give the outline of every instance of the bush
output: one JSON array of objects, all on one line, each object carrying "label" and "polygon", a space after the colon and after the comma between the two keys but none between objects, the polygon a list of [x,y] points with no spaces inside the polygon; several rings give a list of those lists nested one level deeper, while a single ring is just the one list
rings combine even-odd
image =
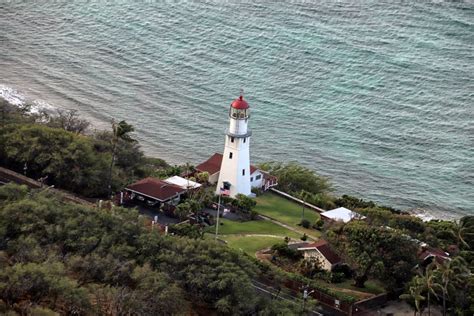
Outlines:
[{"label": "bush", "polygon": [[260,188],[255,187],[251,189],[251,192],[255,194],[257,196],[259,196],[263,194],[265,192]]},{"label": "bush", "polygon": [[301,258],[301,255],[297,250],[289,248],[287,243],[279,243],[274,245],[273,245],[271,249],[276,252],[280,255],[287,258],[294,260]]},{"label": "bush", "polygon": [[318,219],[313,225],[312,227],[317,230],[319,230],[323,227],[324,223],[325,222],[321,219]]},{"label": "bush", "polygon": [[343,264],[336,265],[332,270],[333,273],[343,273],[346,279],[347,278],[352,278],[353,274],[353,272],[351,268],[347,264],[343,263]]},{"label": "bush", "polygon": [[306,241],[308,237],[307,236],[304,232],[304,235],[300,238],[302,241]]},{"label": "bush", "polygon": [[335,272],[331,273],[331,283],[340,283],[344,281],[345,279],[345,274],[341,272]]},{"label": "bush", "polygon": [[305,219],[304,219],[300,222],[300,226],[305,227],[303,228],[308,228],[310,227],[310,223],[309,220]]}]

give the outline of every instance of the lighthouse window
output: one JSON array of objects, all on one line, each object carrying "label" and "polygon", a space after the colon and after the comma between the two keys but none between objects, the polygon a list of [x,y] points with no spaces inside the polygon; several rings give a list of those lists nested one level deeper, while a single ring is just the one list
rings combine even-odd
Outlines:
[{"label": "lighthouse window", "polygon": [[244,177],[245,173],[245,169],[242,169],[242,174]]},{"label": "lighthouse window", "polygon": [[246,143],[246,138],[245,139],[244,137],[243,142]]},{"label": "lighthouse window", "polygon": [[234,137],[231,137],[231,141],[233,144],[234,141]]},{"label": "lighthouse window", "polygon": [[233,155],[233,154],[231,151],[229,154],[229,159],[232,159]]}]

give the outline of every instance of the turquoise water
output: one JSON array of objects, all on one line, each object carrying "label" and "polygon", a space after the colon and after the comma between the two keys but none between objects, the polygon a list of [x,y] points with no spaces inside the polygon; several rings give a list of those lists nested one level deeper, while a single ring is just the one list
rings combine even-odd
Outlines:
[{"label": "turquoise water", "polygon": [[146,152],[177,163],[198,163],[216,151],[222,151],[229,104],[243,88],[252,110],[250,125],[253,130],[251,155],[254,162],[273,160],[286,161],[295,160],[331,177],[337,192],[353,194],[386,204],[437,216],[450,217],[474,213],[474,6],[472,2],[401,3],[366,1],[255,4],[135,3],[122,1],[118,4],[94,3],[44,3],[0,2],[0,94],[14,102],[33,101],[39,106],[77,109],[99,128],[106,127],[111,118],[125,119],[137,127],[137,136]]}]

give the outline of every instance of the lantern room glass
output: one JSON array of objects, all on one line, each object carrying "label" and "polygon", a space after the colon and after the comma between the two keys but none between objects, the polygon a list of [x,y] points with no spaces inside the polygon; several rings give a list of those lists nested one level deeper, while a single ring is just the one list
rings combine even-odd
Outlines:
[{"label": "lantern room glass", "polygon": [[236,109],[232,107],[230,109],[229,115],[231,118],[238,119],[246,119],[248,118],[250,113],[249,109]]}]

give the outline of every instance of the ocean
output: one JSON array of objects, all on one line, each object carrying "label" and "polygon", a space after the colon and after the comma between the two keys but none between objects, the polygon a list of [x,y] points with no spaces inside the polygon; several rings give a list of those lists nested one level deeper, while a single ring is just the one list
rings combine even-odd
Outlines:
[{"label": "ocean", "polygon": [[110,128],[110,119],[125,120],[136,127],[136,135],[147,155],[163,158],[172,163],[199,163],[223,149],[228,107],[243,89],[252,111],[250,126],[252,130],[251,155],[253,163],[268,161],[296,161],[330,178],[337,194],[351,194],[391,206],[409,210],[426,217],[456,218],[474,211],[474,3],[470,1],[349,1],[247,2],[236,4],[225,2],[72,2],[0,1],[0,96],[18,104],[28,102],[39,108],[76,109],[98,128]]}]

